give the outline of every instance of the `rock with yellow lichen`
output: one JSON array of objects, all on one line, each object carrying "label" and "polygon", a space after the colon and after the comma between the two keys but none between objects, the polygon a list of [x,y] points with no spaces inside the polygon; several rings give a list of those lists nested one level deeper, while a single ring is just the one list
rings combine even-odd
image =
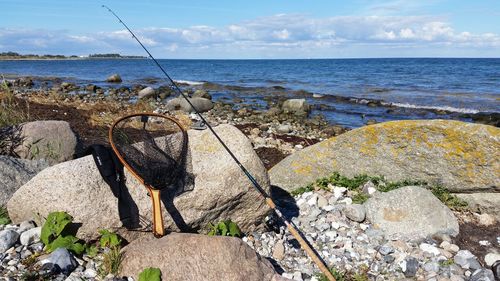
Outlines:
[{"label": "rock with yellow lichen", "polygon": [[454,192],[463,193],[487,192],[500,194],[500,129],[492,126],[447,120],[408,120],[382,123],[363,127],[324,141],[291,155],[272,168],[269,173],[272,184],[290,191],[310,183],[335,171],[347,176],[363,174],[384,176],[387,180],[396,181],[408,179],[425,181],[431,184],[439,184]]}]

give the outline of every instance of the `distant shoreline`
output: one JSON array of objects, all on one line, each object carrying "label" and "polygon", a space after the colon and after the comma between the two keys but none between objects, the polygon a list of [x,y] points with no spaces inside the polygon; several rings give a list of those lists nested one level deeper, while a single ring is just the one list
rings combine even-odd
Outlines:
[{"label": "distant shoreline", "polygon": [[118,57],[120,58],[112,57],[104,57],[100,58],[94,57],[78,57],[74,58],[70,57],[60,58],[51,58],[47,57],[47,58],[40,57],[18,58],[11,57],[7,58],[0,57],[0,61],[50,61],[71,60],[111,60],[132,59],[145,59],[148,57]]}]

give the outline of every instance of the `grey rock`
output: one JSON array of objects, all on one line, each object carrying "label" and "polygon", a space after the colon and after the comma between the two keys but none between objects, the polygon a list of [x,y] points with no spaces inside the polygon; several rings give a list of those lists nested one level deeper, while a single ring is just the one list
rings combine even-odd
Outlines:
[{"label": "grey rock", "polygon": [[363,205],[359,204],[353,204],[349,205],[346,205],[344,209],[342,211],[347,218],[353,221],[358,222],[363,222],[365,218],[366,213],[365,212],[365,208]]},{"label": "grey rock", "polygon": [[500,280],[500,261],[495,261],[497,262],[494,262],[492,266],[491,267],[491,268],[496,279],[496,280]]},{"label": "grey rock", "polygon": [[439,270],[439,264],[436,262],[426,262],[428,263],[424,264],[423,269],[427,272],[436,272],[436,274]]},{"label": "grey rock", "polygon": [[150,235],[134,241],[122,249],[124,256],[120,276],[137,276],[145,267],[156,267],[161,270],[162,280],[176,281],[185,280],[261,280],[271,280],[275,274],[274,269],[270,262],[260,256],[240,239],[236,238],[219,236],[211,237],[204,235],[173,233],[157,239]]},{"label": "grey rock", "polygon": [[41,231],[42,227],[37,227],[30,229],[20,234],[20,243],[23,245],[27,245],[31,244],[40,240]]},{"label": "grey rock", "polygon": [[27,182],[39,172],[48,166],[48,162],[41,160],[31,160],[21,159],[0,155],[0,185],[1,189],[0,196],[0,206],[4,206],[18,188]]},{"label": "grey rock", "polygon": [[19,237],[19,235],[16,231],[8,229],[9,230],[6,230],[0,231],[0,253],[2,253],[6,251],[13,246],[14,246],[17,241]]},{"label": "grey rock", "polygon": [[470,267],[470,261],[471,259],[475,259],[475,257],[470,251],[466,250],[461,250],[457,252],[457,253],[454,257],[454,262],[462,267],[462,268],[467,269]]},{"label": "grey rock", "polygon": [[41,261],[42,264],[50,264],[57,265],[60,269],[63,274],[68,275],[77,267],[78,264],[74,256],[67,249],[63,248],[58,248],[48,256],[47,259]]},{"label": "grey rock", "polygon": [[113,74],[107,78],[106,81],[107,82],[114,83],[118,83],[122,82],[122,79],[119,74]]},{"label": "grey rock", "polygon": [[385,255],[386,255],[390,254],[394,252],[394,250],[391,246],[387,245],[383,245],[378,249],[380,250],[378,250],[380,254]]},{"label": "grey rock", "polygon": [[18,154],[20,158],[27,159],[46,159],[51,165],[73,159],[77,148],[77,137],[70,127],[69,123],[65,121],[57,121],[51,120],[49,121],[36,121],[25,123],[21,125],[20,136],[23,140],[21,144],[15,147],[14,151]]},{"label": "grey rock", "polygon": [[434,184],[440,184],[453,191],[485,191],[500,188],[500,180],[498,176],[500,153],[500,129],[492,126],[447,120],[407,120],[382,123],[353,130],[305,148],[292,154],[270,169],[269,174],[272,184],[289,191],[305,186],[319,178],[328,176],[335,171],[350,177],[361,174],[385,176],[390,181],[410,179],[422,180]]},{"label": "grey rock", "polygon": [[482,268],[483,269],[478,269],[473,272],[469,279],[469,281],[495,281],[495,278],[493,273],[490,269],[486,269]]},{"label": "grey rock", "polygon": [[383,262],[390,263],[394,262],[395,258],[393,255],[387,255],[385,256],[384,256],[383,260],[385,261]]},{"label": "grey rock", "polygon": [[289,125],[281,125],[276,129],[277,133],[284,134],[290,133],[292,131],[292,127]]},{"label": "grey rock", "polygon": [[473,193],[469,194],[463,193],[454,194],[459,198],[467,202],[470,209],[484,214],[489,214],[495,218],[496,220],[500,222],[500,193],[496,193],[490,192],[492,193]]},{"label": "grey rock", "polygon": [[192,96],[194,99],[194,97],[203,98],[207,99],[212,100],[212,96],[206,91],[201,89],[199,89],[195,91]]},{"label": "grey rock", "polygon": [[377,228],[383,230],[386,236],[392,239],[418,239],[427,237],[437,233],[444,233],[453,236],[458,234],[459,228],[457,220],[451,211],[428,190],[420,187],[412,186],[400,188],[389,192],[376,194],[365,202],[366,216],[369,221]]},{"label": "grey rock", "polygon": [[[189,140],[187,173],[194,178],[194,188],[174,198],[173,203],[188,228],[202,229],[210,222],[230,219],[238,224],[245,233],[261,226],[270,209],[245,176],[223,148],[208,130],[203,131],[189,130],[188,135]],[[33,214],[37,214],[41,217],[46,217],[50,212],[63,210],[74,216],[74,223],[82,223],[76,236],[83,239],[92,239],[97,237],[99,229],[109,229],[121,227],[116,200],[111,190],[101,177],[92,157],[88,156],[47,168],[18,190],[8,202],[7,207],[12,221],[16,223],[33,218]],[[269,181],[265,167],[254,151],[247,137],[232,125],[220,125],[214,129],[242,163],[252,174],[265,190],[269,193]],[[138,208],[132,211],[141,218],[139,227],[149,225],[152,217],[151,201],[146,190],[127,170],[125,174],[129,193]],[[170,230],[179,231],[177,225],[165,208],[162,208],[165,227]],[[56,193],[58,200],[53,200]]]},{"label": "grey rock", "polygon": [[[167,103],[166,107],[168,111],[181,110],[190,113],[194,112],[194,110],[184,98],[174,98],[176,99],[169,100]],[[200,113],[208,111],[212,109],[214,105],[212,101],[208,99],[202,98],[189,98],[189,100],[193,105]]]},{"label": "grey rock", "polygon": [[405,259],[406,263],[406,269],[404,272],[405,277],[409,278],[415,276],[417,271],[419,267],[418,261],[416,258],[412,257],[409,257]]},{"label": "grey rock", "polygon": [[310,111],[310,107],[306,101],[305,99],[287,99],[283,104],[282,108],[284,112],[308,112]]},{"label": "grey rock", "polygon": [[156,93],[155,89],[154,89],[151,87],[146,87],[138,92],[138,98],[141,99],[148,99],[154,97]]}]

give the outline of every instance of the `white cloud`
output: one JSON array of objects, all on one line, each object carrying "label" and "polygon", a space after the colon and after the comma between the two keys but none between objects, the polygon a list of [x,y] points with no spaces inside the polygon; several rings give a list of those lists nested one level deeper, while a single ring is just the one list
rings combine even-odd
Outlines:
[{"label": "white cloud", "polygon": [[[223,27],[214,27],[202,25],[184,28],[158,27],[143,28],[135,31],[139,39],[146,45],[162,57],[174,56],[193,57],[301,57],[310,56],[314,57],[329,56],[378,56],[385,53],[395,56],[394,50],[399,50],[401,56],[418,55],[420,49],[423,56],[428,55],[428,51],[432,50],[432,55],[440,55],[439,50],[443,49],[442,56],[449,55],[450,47],[462,53],[470,53],[472,57],[476,53],[500,56],[500,35],[491,33],[476,34],[465,31],[457,31],[447,22],[439,18],[424,16],[346,16],[326,18],[311,18],[304,15],[291,15],[281,14],[233,24]],[[139,48],[125,29],[111,32],[102,32],[94,34],[72,34],[68,31],[9,29],[0,29],[0,51],[70,53],[75,51],[81,54],[104,52],[141,53]],[[485,48],[488,52],[479,52],[478,48]]]}]

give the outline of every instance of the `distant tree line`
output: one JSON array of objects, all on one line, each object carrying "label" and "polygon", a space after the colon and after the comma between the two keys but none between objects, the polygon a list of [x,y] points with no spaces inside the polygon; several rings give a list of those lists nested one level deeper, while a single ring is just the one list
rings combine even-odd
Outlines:
[{"label": "distant tree line", "polygon": [[[10,52],[1,52],[0,54],[0,58],[9,59],[11,58],[16,59],[30,58],[51,59],[55,59],[74,58],[78,58],[78,56],[74,55],[69,56],[59,55],[53,55],[47,54],[43,55],[31,54],[20,54],[16,52],[8,51]],[[111,54],[91,54],[87,57],[92,58],[145,58],[142,56],[123,56],[119,54],[113,53],[109,53]]]},{"label": "distant tree line", "polygon": [[145,58],[142,56],[123,56],[119,54],[115,53],[109,53],[107,54],[91,54],[90,53],[89,58]]}]

